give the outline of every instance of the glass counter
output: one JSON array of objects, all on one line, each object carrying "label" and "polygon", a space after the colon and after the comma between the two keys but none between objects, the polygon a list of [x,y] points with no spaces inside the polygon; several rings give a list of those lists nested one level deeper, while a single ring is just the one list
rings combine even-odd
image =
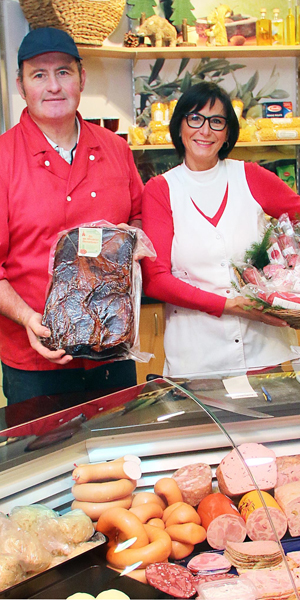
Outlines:
[{"label": "glass counter", "polygon": [[[285,517],[281,507],[290,504],[275,491],[280,466],[281,484],[292,470],[297,475],[298,461],[289,469],[278,458],[299,455],[300,419],[300,385],[298,373],[275,368],[246,374],[234,372],[229,376],[215,373],[205,377],[181,380],[152,376],[148,382],[107,396],[71,395],[37,398],[1,410],[0,453],[1,464],[0,479],[0,510],[8,515],[14,506],[40,502],[62,513],[68,511],[74,498],[71,489],[74,483],[72,473],[75,465],[113,460],[126,455],[134,455],[140,457],[142,474],[134,494],[145,491],[152,493],[157,482],[164,478],[169,478],[179,469],[204,464],[211,469],[211,494],[229,496],[245,535],[236,537],[235,528],[222,525],[226,540],[216,542],[214,533],[203,542],[195,545],[189,556],[178,559],[171,554],[171,561],[184,566],[193,557],[205,552],[225,554],[232,564],[231,573],[256,586],[258,595],[270,587],[274,571],[279,593],[287,592],[286,598],[300,598],[296,554],[289,558],[287,553],[300,551],[300,529],[289,522],[292,516]],[[47,596],[41,574],[39,587],[34,592],[45,595],[27,595],[25,584],[17,597],[59,597],[50,585]],[[255,550],[254,569],[249,572],[246,562],[251,560],[252,547],[244,546],[244,540],[258,544]],[[55,583],[68,575],[69,566],[52,575]],[[197,587],[200,598],[212,593],[209,586]],[[144,598],[173,597],[169,595],[158,595],[151,589]],[[14,598],[12,588],[0,593],[0,597]],[[103,549],[91,562],[104,563]],[[140,587],[130,592],[132,598],[142,597]],[[270,566],[269,581],[261,580]],[[244,520],[236,509],[244,507]],[[277,496],[281,504],[279,510],[275,502]],[[255,448],[260,448],[260,454],[252,454]],[[29,419],[33,412],[38,416],[33,420]],[[255,524],[247,527],[248,520]],[[243,480],[249,481],[245,488]]]}]

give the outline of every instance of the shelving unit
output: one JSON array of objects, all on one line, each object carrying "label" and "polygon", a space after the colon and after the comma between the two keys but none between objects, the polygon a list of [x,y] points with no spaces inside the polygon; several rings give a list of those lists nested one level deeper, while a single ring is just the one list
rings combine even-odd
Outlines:
[{"label": "shelving unit", "polygon": [[145,47],[129,48],[121,46],[92,46],[78,45],[81,56],[92,56],[102,58],[117,58],[137,60],[163,58],[169,59],[192,58],[229,58],[233,57],[246,58],[259,58],[272,56],[277,57],[300,57],[300,45],[290,46],[283,45],[273,46],[222,46],[216,47],[212,46],[164,47]]}]

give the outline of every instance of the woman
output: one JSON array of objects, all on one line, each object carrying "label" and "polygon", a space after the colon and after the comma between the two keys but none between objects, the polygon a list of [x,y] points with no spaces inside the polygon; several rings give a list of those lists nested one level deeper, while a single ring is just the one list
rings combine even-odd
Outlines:
[{"label": "woman", "polygon": [[146,258],[143,262],[143,285],[146,294],[166,302],[166,326],[164,339],[166,358],[164,374],[190,376],[202,373],[219,372],[275,365],[296,357],[290,349],[291,344],[297,345],[296,333],[285,322],[254,307],[254,303],[238,294],[232,285],[234,278],[231,261],[243,258],[246,249],[261,238],[264,225],[264,212],[277,218],[285,211],[293,218],[300,210],[300,197],[275,175],[256,164],[226,159],[238,139],[239,125],[228,94],[214,83],[201,82],[184,93],[177,103],[170,125],[172,141],[183,163],[167,172],[150,180],[146,185],[143,198],[143,228],[154,244],[157,254],[155,263]]}]

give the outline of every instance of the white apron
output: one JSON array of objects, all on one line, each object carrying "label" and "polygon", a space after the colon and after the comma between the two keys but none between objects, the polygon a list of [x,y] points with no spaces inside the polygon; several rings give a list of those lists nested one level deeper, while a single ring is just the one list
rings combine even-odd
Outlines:
[{"label": "white apron", "polygon": [[[233,287],[234,274],[231,265],[232,260],[242,259],[246,250],[255,241],[260,240],[264,219],[262,208],[251,195],[246,179],[243,161],[227,160],[220,162],[220,169],[226,169],[228,184],[228,198],[226,207],[216,227],[198,212],[190,198],[204,211],[201,205],[201,184],[194,184],[184,164],[169,171],[164,175],[169,187],[175,234],[173,239],[171,255],[172,275],[194,286],[227,298],[233,298],[238,294]],[[166,326],[164,340],[166,358],[164,370],[165,375],[178,376],[194,376],[198,374],[236,370],[244,371],[252,367],[272,366],[296,357],[289,345],[297,345],[297,334],[290,328],[278,328],[225,314],[219,318],[200,311],[182,308],[167,303],[166,308]],[[218,191],[218,177],[213,183]]]}]

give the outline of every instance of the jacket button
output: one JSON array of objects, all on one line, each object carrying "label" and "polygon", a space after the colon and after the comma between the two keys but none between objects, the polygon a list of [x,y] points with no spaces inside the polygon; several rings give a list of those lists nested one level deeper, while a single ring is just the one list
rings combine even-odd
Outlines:
[{"label": "jacket button", "polygon": [[66,198],[69,203],[72,199],[71,196],[67,196],[67,198]]},{"label": "jacket button", "polygon": [[96,197],[96,192],[92,191],[94,192],[91,192],[91,197],[94,198]]},{"label": "jacket button", "polygon": [[46,165],[44,166],[48,166],[46,167],[50,166],[50,161],[49,160],[45,160],[44,164]]},{"label": "jacket button", "polygon": [[95,156],[91,154],[89,157],[89,158],[91,161],[95,160]]}]

